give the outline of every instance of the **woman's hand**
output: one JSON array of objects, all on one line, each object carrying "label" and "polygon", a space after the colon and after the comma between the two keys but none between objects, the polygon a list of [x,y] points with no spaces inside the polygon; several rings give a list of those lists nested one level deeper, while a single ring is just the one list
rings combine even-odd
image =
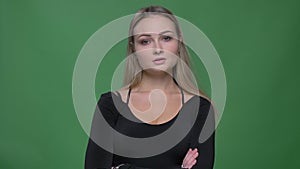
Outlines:
[{"label": "woman's hand", "polygon": [[187,153],[185,157],[181,166],[182,168],[186,168],[190,169],[195,165],[197,161],[196,159],[198,156],[198,151],[196,147],[193,151],[191,148],[190,148]]}]

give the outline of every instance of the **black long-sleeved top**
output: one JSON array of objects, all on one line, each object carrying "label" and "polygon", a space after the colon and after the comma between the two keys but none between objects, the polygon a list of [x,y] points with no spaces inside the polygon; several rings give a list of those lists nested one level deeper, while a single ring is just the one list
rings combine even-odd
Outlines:
[{"label": "black long-sleeved top", "polygon": [[[111,92],[102,94],[97,104],[97,111],[95,111],[92,123],[91,133],[87,147],[85,161],[85,169],[97,169],[101,168],[109,169],[113,166],[116,166],[123,163],[129,163],[139,167],[158,169],[179,169],[186,154],[189,148],[197,148],[199,154],[197,158],[197,163],[193,167],[193,169],[212,169],[214,164],[215,132],[208,132],[208,139],[202,143],[198,141],[201,132],[201,138],[203,130],[209,128],[214,129],[214,117],[210,102],[206,99],[200,96],[194,96],[186,102],[182,104],[182,107],[177,115],[171,120],[163,124],[155,125],[144,123],[135,117],[131,112],[128,106],[128,103],[123,102],[119,94],[117,95]],[[130,137],[139,138],[146,138],[158,135],[171,129],[174,126],[178,126],[175,133],[174,131],[172,137],[177,138],[181,136],[182,132],[185,132],[183,138],[168,150],[157,155],[141,158],[117,154],[116,152],[121,152],[125,153],[143,151],[140,147],[126,147],[129,149],[122,147],[122,140],[116,138],[112,131],[113,130]],[[106,121],[112,128],[110,129],[104,129],[103,125]],[[154,148],[161,143],[159,141],[148,146],[154,146]],[[98,145],[106,145],[107,149],[102,148],[103,146]],[[124,150],[119,150],[120,146]],[[106,119],[103,121],[100,119]],[[127,100],[128,102],[129,94]]]}]

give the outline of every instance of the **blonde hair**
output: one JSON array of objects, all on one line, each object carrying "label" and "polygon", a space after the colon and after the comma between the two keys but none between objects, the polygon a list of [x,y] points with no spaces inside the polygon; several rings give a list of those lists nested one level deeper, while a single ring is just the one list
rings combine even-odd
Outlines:
[{"label": "blonde hair", "polygon": [[174,24],[177,32],[178,37],[176,38],[180,39],[178,45],[178,56],[179,58],[177,64],[173,68],[173,78],[178,85],[186,92],[192,94],[199,95],[209,100],[211,100],[197,87],[196,83],[197,83],[194,79],[193,73],[190,71],[191,69],[188,51],[183,41],[182,33],[179,27],[178,21],[172,13],[172,12],[165,8],[160,6],[150,6],[141,9],[137,12],[131,21],[129,29],[129,34],[127,48],[126,68],[125,71],[124,84],[125,88],[133,88],[139,85],[142,79],[142,72],[137,59],[134,56],[134,38],[133,31],[138,22],[144,18],[148,17],[151,15],[158,15],[166,17],[171,20]]}]

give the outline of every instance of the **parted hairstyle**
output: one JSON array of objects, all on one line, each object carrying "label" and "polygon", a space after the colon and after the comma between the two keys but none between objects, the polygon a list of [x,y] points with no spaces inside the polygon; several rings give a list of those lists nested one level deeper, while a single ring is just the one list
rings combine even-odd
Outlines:
[{"label": "parted hairstyle", "polygon": [[163,16],[171,20],[174,24],[176,31],[178,43],[178,50],[177,55],[179,58],[177,64],[173,68],[172,72],[173,72],[172,76],[175,81],[182,89],[191,94],[199,95],[209,100],[211,100],[197,87],[196,82],[192,72],[189,58],[189,54],[185,45],[183,41],[183,36],[179,26],[179,24],[176,18],[171,11],[163,7],[159,6],[150,6],[139,9],[131,21],[129,29],[129,33],[127,47],[127,52],[125,73],[124,80],[124,86],[129,88],[133,88],[139,85],[141,81],[143,72],[134,53],[135,53],[134,44],[134,31],[133,33],[135,27],[139,21],[152,15],[156,15]]}]

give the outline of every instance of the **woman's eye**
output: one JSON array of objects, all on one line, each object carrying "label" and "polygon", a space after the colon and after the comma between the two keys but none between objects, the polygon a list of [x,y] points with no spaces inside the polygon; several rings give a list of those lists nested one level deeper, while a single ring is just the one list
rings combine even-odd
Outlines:
[{"label": "woman's eye", "polygon": [[166,36],[162,38],[164,39],[163,40],[165,41],[169,41],[173,38],[169,36]]},{"label": "woman's eye", "polygon": [[145,45],[149,44],[151,42],[148,40],[142,40],[141,39],[140,44]]}]

